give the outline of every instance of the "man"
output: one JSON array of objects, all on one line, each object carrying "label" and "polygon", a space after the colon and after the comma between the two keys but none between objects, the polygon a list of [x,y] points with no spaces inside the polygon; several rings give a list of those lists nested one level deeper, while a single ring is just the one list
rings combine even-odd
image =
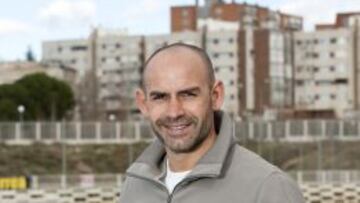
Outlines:
[{"label": "man", "polygon": [[268,163],[258,156],[236,144],[234,132],[234,123],[226,114],[220,111],[224,95],[224,88],[222,82],[215,80],[211,62],[203,50],[194,46],[177,43],[164,47],[157,51],[148,59],[143,70],[141,87],[136,93],[136,102],[143,115],[148,119],[157,138],[132,165],[127,171],[126,180],[120,193],[120,203],[160,203],[164,202],[179,203],[208,203],[231,202],[254,203],[297,203],[304,202],[301,193],[295,183],[276,167]]}]

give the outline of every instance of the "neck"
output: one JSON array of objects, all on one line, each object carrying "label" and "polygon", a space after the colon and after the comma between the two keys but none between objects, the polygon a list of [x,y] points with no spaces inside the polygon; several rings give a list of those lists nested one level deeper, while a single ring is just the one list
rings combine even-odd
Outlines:
[{"label": "neck", "polygon": [[192,170],[200,159],[205,155],[210,148],[214,145],[216,137],[216,134],[214,129],[212,129],[209,135],[197,149],[191,152],[185,153],[175,153],[170,150],[166,149],[167,155],[168,161],[169,159],[169,164],[171,171],[176,172],[178,172]]}]

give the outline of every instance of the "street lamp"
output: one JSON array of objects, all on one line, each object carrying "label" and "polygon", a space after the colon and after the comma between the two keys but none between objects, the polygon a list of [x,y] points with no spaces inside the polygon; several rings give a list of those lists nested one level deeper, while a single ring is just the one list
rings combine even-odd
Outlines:
[{"label": "street lamp", "polygon": [[23,113],[25,112],[25,108],[24,105],[19,105],[17,108],[17,110],[19,114],[19,121],[22,122],[23,120]]},{"label": "street lamp", "polygon": [[111,122],[115,121],[116,117],[114,114],[110,114],[108,118]]}]

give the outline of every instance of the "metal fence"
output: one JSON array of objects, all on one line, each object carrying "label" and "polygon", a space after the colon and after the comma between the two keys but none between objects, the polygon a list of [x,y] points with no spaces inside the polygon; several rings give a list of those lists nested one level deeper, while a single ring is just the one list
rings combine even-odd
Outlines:
[{"label": "metal fence", "polygon": [[[65,142],[69,144],[87,144],[126,143],[130,143],[142,141],[150,141],[153,137],[150,126],[144,122],[21,122],[0,122],[0,142],[11,144],[30,144],[34,142],[52,143],[61,142]],[[360,140],[360,121],[356,120],[289,120],[287,121],[278,121],[238,122],[235,123],[236,133],[239,139],[249,139],[265,141],[294,142],[308,142],[329,139],[345,141]]]}]

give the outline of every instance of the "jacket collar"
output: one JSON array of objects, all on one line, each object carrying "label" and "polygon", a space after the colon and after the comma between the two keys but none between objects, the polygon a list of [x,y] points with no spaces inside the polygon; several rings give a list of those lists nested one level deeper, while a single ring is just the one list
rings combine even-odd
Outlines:
[{"label": "jacket collar", "polygon": [[[229,151],[236,142],[235,135],[234,130],[235,132],[234,124],[227,114],[220,112],[215,112],[215,128],[217,129],[218,135],[213,147],[201,158],[195,167],[188,176],[192,176],[201,177],[205,176],[208,177],[216,177],[220,176],[225,165],[226,159]],[[161,142],[157,138],[149,147],[145,149],[138,159],[131,165],[127,171],[128,174],[130,174],[146,178],[160,180],[165,174],[165,166],[164,161],[165,155],[165,150]]]}]

